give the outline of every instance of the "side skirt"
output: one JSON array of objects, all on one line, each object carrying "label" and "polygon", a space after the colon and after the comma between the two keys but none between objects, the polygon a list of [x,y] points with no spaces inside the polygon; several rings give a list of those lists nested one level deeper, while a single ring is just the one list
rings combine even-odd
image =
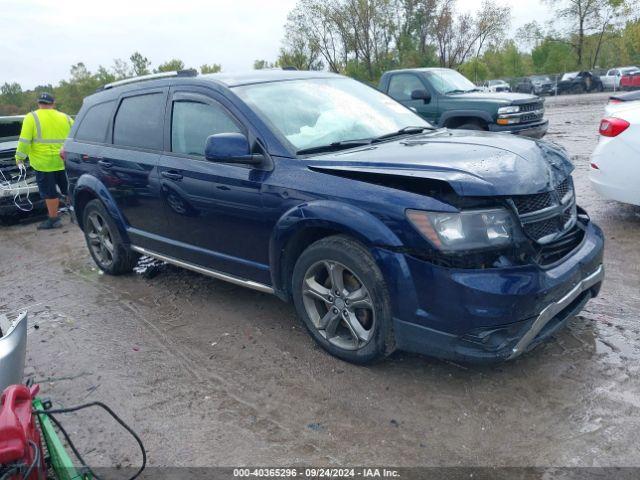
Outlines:
[{"label": "side skirt", "polygon": [[241,286],[259,291],[265,293],[273,294],[275,293],[273,288],[267,285],[249,280],[244,279],[186,262],[133,245],[131,245],[131,249],[143,255],[153,257],[171,264],[203,274],[224,281]]}]

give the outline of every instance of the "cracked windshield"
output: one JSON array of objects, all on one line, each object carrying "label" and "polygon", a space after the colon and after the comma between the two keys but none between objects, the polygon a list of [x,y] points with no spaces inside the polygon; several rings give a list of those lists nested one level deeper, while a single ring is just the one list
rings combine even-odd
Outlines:
[{"label": "cracked windshield", "polygon": [[337,78],[338,79],[320,79],[280,82],[246,86],[234,89],[241,97],[259,111],[265,120],[273,126],[298,151],[347,141],[371,139],[394,132],[409,126],[430,126],[411,111],[385,95],[365,85],[353,80]]}]

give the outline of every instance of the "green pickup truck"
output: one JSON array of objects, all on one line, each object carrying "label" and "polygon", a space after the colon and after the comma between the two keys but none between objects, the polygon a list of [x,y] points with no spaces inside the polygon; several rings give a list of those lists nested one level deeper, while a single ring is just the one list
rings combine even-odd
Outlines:
[{"label": "green pickup truck", "polygon": [[415,111],[432,124],[442,127],[512,133],[541,139],[547,133],[548,121],[544,117],[544,99],[533,95],[504,92],[496,93],[484,92],[457,71],[443,68],[419,68],[388,71],[382,75],[378,89]]}]

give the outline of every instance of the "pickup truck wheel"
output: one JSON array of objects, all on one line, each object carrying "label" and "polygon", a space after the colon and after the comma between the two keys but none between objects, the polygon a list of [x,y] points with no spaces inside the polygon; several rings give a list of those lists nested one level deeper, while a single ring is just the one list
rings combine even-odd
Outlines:
[{"label": "pickup truck wheel", "polygon": [[96,199],[89,202],[85,207],[83,213],[83,228],[87,245],[94,261],[99,268],[106,273],[113,275],[118,275],[131,272],[137,263],[138,255],[127,248],[123,242],[117,227],[101,201]]},{"label": "pickup truck wheel", "polygon": [[349,362],[360,364],[371,363],[393,352],[395,343],[393,339],[390,302],[383,276],[374,260],[365,247],[348,237],[339,235],[319,240],[306,249],[299,258],[294,268],[292,283],[294,303],[297,311],[309,333],[320,346],[333,355]]}]

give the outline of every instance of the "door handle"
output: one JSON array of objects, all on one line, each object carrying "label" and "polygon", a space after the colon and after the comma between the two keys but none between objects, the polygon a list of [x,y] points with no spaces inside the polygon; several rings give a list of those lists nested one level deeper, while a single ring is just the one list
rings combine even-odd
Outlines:
[{"label": "door handle", "polygon": [[98,164],[107,169],[112,167],[113,165],[113,163],[109,161],[100,159],[102,160],[98,160]]},{"label": "door handle", "polygon": [[163,177],[171,180],[178,181],[182,179],[183,175],[174,171],[164,171],[160,173]]}]

